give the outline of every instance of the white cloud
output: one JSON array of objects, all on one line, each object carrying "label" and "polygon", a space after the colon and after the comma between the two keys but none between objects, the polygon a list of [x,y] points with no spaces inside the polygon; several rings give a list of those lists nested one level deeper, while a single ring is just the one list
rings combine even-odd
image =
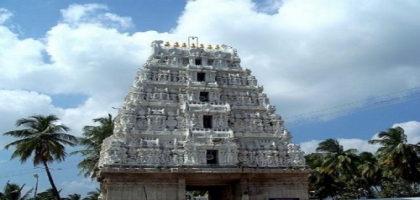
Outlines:
[{"label": "white cloud", "polygon": [[[384,4],[380,2],[350,1],[324,2],[326,1],[285,1],[278,13],[271,15],[257,12],[251,1],[241,1],[204,0],[189,2],[184,13],[180,18],[174,33],[182,35],[200,35],[202,43],[225,43],[238,48],[243,60],[243,66],[251,68],[270,96],[283,116],[288,117],[354,101],[420,85],[419,57],[414,56],[415,48],[419,43],[415,35],[420,29],[420,24],[415,21],[414,10],[420,10],[418,6],[409,7],[410,2]],[[352,105],[351,109],[363,106],[363,101]],[[405,14],[399,15],[406,10]]]},{"label": "white cloud", "polygon": [[[280,114],[286,119],[296,115],[308,113],[337,105],[409,88],[420,85],[420,59],[416,53],[420,42],[417,37],[420,27],[415,13],[420,12],[420,4],[412,1],[387,2],[377,1],[338,1],[333,3],[320,0],[309,1],[281,1],[267,0],[265,5],[270,7],[269,13],[251,1],[233,0],[198,0],[188,2],[176,25],[171,32],[160,33],[153,31],[131,33],[123,32],[133,26],[131,18],[114,14],[106,5],[96,4],[72,5],[61,11],[62,19],[46,33],[44,39],[21,38],[6,25],[0,25],[0,49],[8,49],[8,51],[0,51],[0,87],[5,95],[0,97],[7,100],[8,107],[2,107],[0,114],[9,118],[0,122],[1,132],[9,130],[15,119],[28,116],[32,112],[56,113],[70,126],[76,134],[80,134],[82,125],[90,124],[92,119],[114,111],[110,107],[119,107],[129,89],[137,70],[145,61],[150,51],[150,42],[157,39],[174,42],[185,42],[190,35],[199,36],[200,43],[209,44],[220,44],[224,43],[237,48],[242,59],[242,67],[251,68]],[[65,109],[54,107],[48,94],[84,94],[89,98],[77,108]],[[341,110],[360,108],[366,102],[360,101],[349,105],[328,111],[334,118]],[[12,17],[9,11],[0,9],[0,22],[4,22]],[[363,145],[363,141],[342,141],[346,143]]]},{"label": "white cloud", "polygon": [[323,141],[315,140],[311,140],[309,141],[300,143],[301,149],[302,150],[306,153],[304,154],[308,154],[316,152],[316,148],[317,148],[319,143]]},{"label": "white cloud", "polygon": [[85,5],[72,4],[68,8],[60,10],[63,18],[63,22],[76,27],[82,24],[94,24],[109,27],[119,28],[123,28],[123,29],[132,27],[132,21],[130,17],[122,17],[112,13],[106,12],[104,11],[109,11],[109,8],[107,6],[100,4],[83,4]]},{"label": "white cloud", "polygon": [[2,8],[0,8],[0,24],[3,24],[4,23],[14,15],[6,9]]},{"label": "white cloud", "polygon": [[[116,114],[110,107],[119,107],[134,78],[136,70],[142,64],[141,60],[145,60],[149,51],[148,46],[154,37],[150,34],[147,44],[139,44],[136,40],[142,38],[138,36],[130,36],[114,28],[127,28],[130,22],[127,18],[117,16],[111,13],[101,14],[100,10],[107,7],[100,5],[89,4],[84,6],[80,5],[74,5],[63,11],[63,21],[52,28],[43,39],[35,39],[31,38],[21,39],[6,26],[0,26],[0,37],[4,38],[0,43],[0,49],[8,49],[8,51],[0,51],[0,72],[3,76],[0,80],[0,102],[4,102],[0,107],[0,114],[9,116],[6,120],[1,121],[1,133],[13,129],[13,124],[17,119],[35,114],[56,114],[72,129],[72,133],[80,136],[82,127],[88,124],[92,124],[91,119],[103,116],[110,112]],[[52,101],[48,94],[86,94],[89,98],[77,108],[64,109],[53,106]],[[10,17],[8,12],[1,12],[0,16],[3,18]],[[110,21],[122,26],[109,26]],[[89,15],[96,16],[94,20],[89,20]],[[49,57],[47,62],[45,55]],[[1,142],[11,141],[8,139]]]}]

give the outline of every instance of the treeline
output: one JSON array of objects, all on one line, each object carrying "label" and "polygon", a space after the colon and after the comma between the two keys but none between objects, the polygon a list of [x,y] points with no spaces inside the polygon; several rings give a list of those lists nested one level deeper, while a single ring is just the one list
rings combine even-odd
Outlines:
[{"label": "treeline", "polygon": [[[36,194],[32,194],[34,193],[34,189],[33,188],[25,192],[23,192],[23,191],[25,184],[21,186],[17,184],[7,182],[1,193],[0,191],[0,200],[50,200],[55,199],[54,192],[53,194],[52,189],[48,189],[42,192]],[[70,194],[66,197],[60,199],[62,200],[98,200],[98,199],[100,192],[97,188],[97,190],[88,192],[86,197],[82,198],[80,194]]]},{"label": "treeline", "polygon": [[378,134],[378,139],[373,139],[368,142],[371,144],[377,144],[379,147],[376,153],[364,152],[358,153],[355,148],[344,150],[337,140],[333,139],[327,139],[319,144],[314,153],[305,156],[308,165],[312,170],[309,177],[309,193],[311,197],[323,199],[327,198],[338,199],[357,199],[362,197],[373,198],[406,197],[413,197],[420,196],[420,144],[411,144],[407,143],[407,137],[402,127],[396,127],[387,130]]}]

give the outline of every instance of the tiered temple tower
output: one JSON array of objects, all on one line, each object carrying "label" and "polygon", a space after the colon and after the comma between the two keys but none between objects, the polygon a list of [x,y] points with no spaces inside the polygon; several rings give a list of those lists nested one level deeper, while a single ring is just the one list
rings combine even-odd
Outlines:
[{"label": "tiered temple tower", "polygon": [[304,154],[298,145],[290,142],[292,137],[285,129],[282,118],[275,113],[276,109],[270,104],[267,96],[249,69],[242,69],[236,49],[225,45],[209,46],[199,45],[196,37],[190,37],[188,43],[170,45],[161,41],[152,42],[152,52],[143,68],[138,73],[115,120],[114,134],[104,141],[99,162],[100,169],[99,174],[103,200],[160,199],[185,199],[186,190],[208,190],[210,199],[253,199],[292,198],[307,199],[307,176],[308,172],[305,168]]}]

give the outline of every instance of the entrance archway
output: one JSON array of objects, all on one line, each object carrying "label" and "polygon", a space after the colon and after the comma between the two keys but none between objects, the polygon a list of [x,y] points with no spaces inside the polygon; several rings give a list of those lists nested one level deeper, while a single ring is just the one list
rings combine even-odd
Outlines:
[{"label": "entrance archway", "polygon": [[187,193],[192,194],[196,195],[194,196],[200,195],[204,195],[208,196],[208,200],[233,200],[232,196],[231,185],[187,185],[186,188]]}]

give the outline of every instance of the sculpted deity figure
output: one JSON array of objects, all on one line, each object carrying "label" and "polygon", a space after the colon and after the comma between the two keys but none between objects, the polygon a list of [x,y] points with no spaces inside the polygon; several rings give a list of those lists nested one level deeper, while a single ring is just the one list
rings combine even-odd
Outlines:
[{"label": "sculpted deity figure", "polygon": [[225,128],[226,126],[226,116],[224,115],[220,115],[219,122],[218,120],[219,124],[220,129],[221,128]]},{"label": "sculpted deity figure", "polygon": [[258,153],[257,156],[257,160],[256,158],[258,166],[264,166],[265,160],[265,158],[264,154],[262,150],[258,150],[257,153]]},{"label": "sculpted deity figure", "polygon": [[172,161],[175,166],[181,165],[180,164],[179,160],[178,156],[179,158],[178,154],[174,153],[172,156]]},{"label": "sculpted deity figure", "polygon": [[162,153],[161,160],[160,159],[160,164],[167,165],[169,165],[170,164],[172,160],[170,158],[170,150],[166,148],[165,148]]},{"label": "sculpted deity figure", "polygon": [[191,151],[187,149],[186,148],[184,155],[184,160],[185,164],[191,164],[192,162],[191,155]]},{"label": "sculpted deity figure", "polygon": [[222,165],[226,164],[226,151],[224,150],[220,150],[219,153],[218,157],[219,155],[219,163]]},{"label": "sculpted deity figure", "polygon": [[226,163],[229,164],[233,164],[233,153],[231,148],[228,148],[226,154]]},{"label": "sculpted deity figure", "polygon": [[153,41],[151,45],[152,49],[152,55],[158,55],[160,54],[162,50],[162,46],[160,45],[164,42],[160,40],[155,40],[157,41]]},{"label": "sculpted deity figure", "polygon": [[232,164],[236,164],[238,161],[238,150],[232,150]]},{"label": "sculpted deity figure", "polygon": [[192,159],[191,159],[193,164],[198,164],[198,153],[196,148],[194,145],[192,153]]},{"label": "sculpted deity figure", "polygon": [[177,138],[174,138],[173,144],[174,148],[174,150],[177,150],[178,148],[178,143]]},{"label": "sculpted deity figure", "polygon": [[137,119],[137,127],[140,129],[146,129],[147,127],[147,125],[146,118],[143,116]]},{"label": "sculpted deity figure", "polygon": [[178,155],[178,161],[179,165],[182,165],[186,163],[184,159],[185,158],[183,154],[179,154],[181,155]]},{"label": "sculpted deity figure", "polygon": [[243,151],[241,151],[238,157],[239,163],[240,161],[243,165],[244,166],[248,166],[249,162],[249,152],[245,150]]},{"label": "sculpted deity figure", "polygon": [[257,159],[256,152],[254,151],[250,151],[249,154],[249,166],[255,166],[257,163]]}]

